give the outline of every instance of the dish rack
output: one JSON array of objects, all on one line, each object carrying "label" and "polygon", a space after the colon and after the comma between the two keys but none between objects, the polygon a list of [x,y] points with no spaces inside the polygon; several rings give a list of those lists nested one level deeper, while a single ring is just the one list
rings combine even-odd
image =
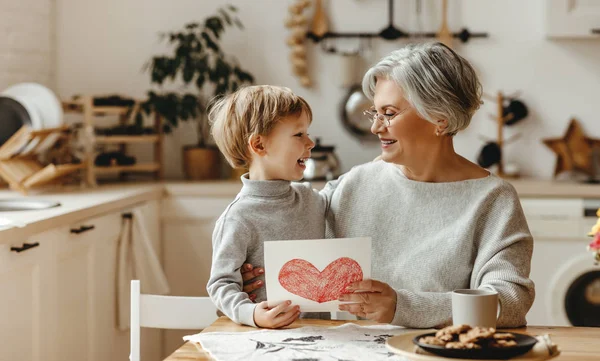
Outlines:
[{"label": "dish rack", "polygon": [[[101,116],[118,116],[120,125],[123,125],[134,118],[139,110],[139,101],[132,106],[95,106],[93,96],[83,96],[74,100],[62,102],[63,112],[68,113],[77,113],[83,115],[84,127],[92,142],[85,150],[85,175],[86,183],[92,186],[97,186],[97,176],[101,174],[118,174],[123,178],[125,174],[136,172],[153,173],[156,179],[163,179],[162,147],[163,145],[161,121],[159,115],[154,115],[154,134],[146,135],[113,135],[101,136],[95,134],[94,126],[96,117]],[[94,144],[115,144],[119,146],[119,151],[124,154],[127,152],[127,144],[153,143],[154,147],[154,157],[153,162],[130,165],[119,165],[114,162],[108,166],[95,166],[95,159]]]},{"label": "dish rack", "polygon": [[0,176],[7,182],[11,189],[27,194],[31,188],[59,181],[63,176],[85,168],[85,164],[59,164],[61,165],[49,164],[44,166],[38,159],[38,155],[41,147],[50,148],[60,137],[65,135],[69,127],[52,128],[40,130],[33,130],[28,126],[22,126],[13,136],[0,147]]}]

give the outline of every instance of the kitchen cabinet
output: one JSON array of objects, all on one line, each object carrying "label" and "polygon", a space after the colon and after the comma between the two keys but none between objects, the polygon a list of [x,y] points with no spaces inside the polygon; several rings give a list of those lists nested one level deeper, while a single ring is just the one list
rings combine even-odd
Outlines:
[{"label": "kitchen cabinet", "polygon": [[[53,302],[51,295],[53,295],[52,258],[54,250],[55,232],[50,231],[25,240],[16,240],[10,244],[0,245],[0,290],[3,290],[0,299],[0,339],[4,346],[0,347],[0,360],[31,360],[35,361],[48,360],[48,353],[52,351],[55,346],[49,338],[53,333],[55,316],[52,312]],[[25,249],[23,244],[34,245],[30,249]]]},{"label": "kitchen cabinet", "polygon": [[[63,227],[59,227],[9,245],[0,245],[0,288],[3,292],[0,298],[0,336],[4,344],[11,347],[0,347],[0,360],[26,360],[39,361],[80,360],[96,361],[113,360],[127,360],[129,353],[129,331],[119,331],[116,326],[116,303],[117,247],[123,223],[122,214],[131,211],[137,207],[143,207],[153,247],[160,255],[160,235],[159,200],[142,203],[134,207],[91,218]],[[141,343],[143,360],[157,361],[162,359],[162,329],[143,329]],[[10,250],[10,246],[19,247],[24,243],[40,245],[19,253]]]},{"label": "kitchen cabinet", "polygon": [[535,284],[536,296],[532,307],[527,315],[528,325],[560,326],[572,326],[566,315],[568,303],[567,298],[569,288],[582,275],[595,269],[591,253],[586,251],[586,246],[590,240],[586,235],[596,221],[596,216],[586,217],[586,208],[594,211],[600,207],[600,199],[574,198],[521,198],[521,202],[534,242],[530,276]]},{"label": "kitchen cabinet", "polygon": [[[56,261],[56,292],[57,314],[56,350],[57,360],[67,360],[71,359],[84,360],[93,360],[96,339],[92,336],[95,332],[94,317],[95,305],[96,301],[94,297],[96,285],[94,277],[95,245],[94,238],[99,231],[95,229],[90,229],[89,233],[69,235],[69,229],[63,228],[61,238],[58,242]],[[86,225],[93,226],[95,220],[90,220]]]},{"label": "kitchen cabinet", "polygon": [[600,2],[595,0],[545,0],[546,9],[545,13],[546,17],[545,21],[546,25],[546,35],[551,38],[596,38],[600,39]]},{"label": "kitchen cabinet", "polygon": [[[162,208],[162,234],[164,253],[164,265],[172,295],[185,296],[207,296],[206,287],[210,274],[212,254],[212,235],[216,220],[233,200],[235,196],[171,196],[163,199]],[[165,350],[176,350],[182,343],[182,337],[191,333],[190,330],[166,330],[165,335]]]},{"label": "kitchen cabinet", "polygon": [[[87,301],[88,320],[82,314],[76,326],[71,324],[70,328],[84,328],[84,323],[88,328],[82,329],[79,338],[83,342],[83,335],[88,338],[88,354],[85,358],[82,350],[78,350],[79,354],[61,355],[60,359],[68,359],[63,356],[71,356],[75,359],[95,361],[110,360],[127,360],[129,353],[129,331],[118,330],[116,326],[116,291],[117,263],[117,248],[123,225],[123,214],[133,212],[131,208],[92,219],[73,225],[68,231],[86,229],[93,226],[92,230],[78,234],[73,234],[64,242],[69,243],[68,252],[77,252],[78,247],[88,247],[92,250],[85,252],[79,252],[78,261],[73,263],[78,265],[87,278],[86,287],[78,290],[77,295],[88,294],[87,298],[80,299],[77,303],[77,308],[81,309],[83,301]],[[141,343],[143,360],[160,360],[162,353],[162,339],[161,330],[151,329],[143,329]],[[143,213],[149,218],[147,222],[150,236],[154,236],[152,243],[156,251],[160,251],[159,226],[159,204],[157,200],[137,206],[145,208]],[[87,262],[83,260],[83,253],[87,256]],[[67,278],[59,275],[59,281]],[[86,265],[87,272],[83,270],[82,265]],[[72,342],[73,335],[67,342]]]}]

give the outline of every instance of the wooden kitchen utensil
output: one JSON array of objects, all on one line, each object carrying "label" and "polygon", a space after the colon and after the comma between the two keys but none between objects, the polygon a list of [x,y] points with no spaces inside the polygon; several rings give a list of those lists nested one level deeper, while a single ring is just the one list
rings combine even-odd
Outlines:
[{"label": "wooden kitchen utensil", "polygon": [[442,21],[440,29],[437,35],[438,40],[442,43],[451,48],[452,46],[452,40],[453,36],[448,27],[447,18],[448,0],[442,0]]},{"label": "wooden kitchen utensil", "polygon": [[325,12],[322,5],[322,0],[315,0],[315,12],[312,25],[312,33],[319,37],[321,37],[328,32],[328,25]]}]

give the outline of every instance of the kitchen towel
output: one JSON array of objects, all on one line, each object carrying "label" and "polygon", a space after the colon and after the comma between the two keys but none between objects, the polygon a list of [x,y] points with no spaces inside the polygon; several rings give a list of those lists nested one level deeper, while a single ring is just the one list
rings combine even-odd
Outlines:
[{"label": "kitchen towel", "polygon": [[293,329],[269,330],[264,330],[244,332],[217,332],[201,333],[184,337],[184,340],[198,344],[216,360],[246,361],[257,360],[265,361],[276,360],[304,360],[337,361],[367,360],[371,361],[388,360],[406,361],[406,359],[389,351],[385,345],[387,338],[409,331],[402,327],[386,325],[364,326],[349,323],[336,327],[305,327]]},{"label": "kitchen towel", "polygon": [[130,281],[134,279],[140,280],[141,292],[147,294],[165,295],[170,293],[169,284],[153,245],[152,239],[147,227],[148,221],[148,213],[152,211],[150,206],[142,206],[134,209],[130,216],[124,216],[118,246],[117,273],[117,301],[117,328],[124,331],[129,329],[130,315]]}]

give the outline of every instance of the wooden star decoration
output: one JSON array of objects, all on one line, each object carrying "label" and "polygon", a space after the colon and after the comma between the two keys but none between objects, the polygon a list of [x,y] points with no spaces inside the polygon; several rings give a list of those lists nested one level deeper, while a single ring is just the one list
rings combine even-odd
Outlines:
[{"label": "wooden star decoration", "polygon": [[570,171],[574,170],[583,172],[589,175],[593,175],[592,154],[595,147],[600,147],[600,139],[595,139],[586,137],[580,125],[575,119],[571,119],[566,134],[561,138],[556,138],[544,139],[542,142],[558,155],[554,174],[555,176],[564,171]]}]

